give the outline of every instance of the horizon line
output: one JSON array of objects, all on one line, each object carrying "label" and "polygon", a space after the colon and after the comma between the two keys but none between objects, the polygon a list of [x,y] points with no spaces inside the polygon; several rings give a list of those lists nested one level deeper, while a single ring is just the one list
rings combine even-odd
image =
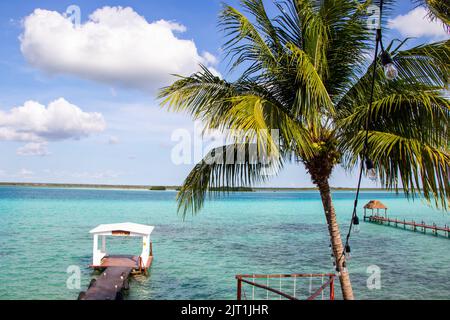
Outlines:
[{"label": "horizon line", "polygon": [[[175,190],[181,187],[180,185],[163,185],[121,184],[106,184],[84,183],[59,183],[37,182],[0,182],[0,186],[14,186],[37,187],[53,187],[76,188],[87,188],[106,189],[110,188],[123,189],[145,189],[150,190],[155,187],[155,190]],[[252,189],[247,191],[282,190],[318,190],[318,187],[238,187],[234,188],[230,188],[239,191],[240,188],[245,189]],[[331,186],[330,188],[334,190],[355,190],[358,188],[352,187],[347,187]],[[365,187],[360,190],[379,190],[392,191],[385,188],[379,187]],[[402,188],[397,189],[402,191]]]}]

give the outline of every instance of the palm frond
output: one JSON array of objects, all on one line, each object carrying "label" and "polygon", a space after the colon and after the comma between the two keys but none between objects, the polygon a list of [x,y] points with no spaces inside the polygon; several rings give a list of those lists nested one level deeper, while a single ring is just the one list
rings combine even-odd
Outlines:
[{"label": "palm frond", "polygon": [[330,43],[327,55],[327,59],[330,66],[328,76],[324,81],[327,89],[333,99],[337,102],[340,96],[350,88],[356,78],[363,74],[364,70],[367,66],[367,62],[363,57],[368,56],[370,50],[373,46],[373,42],[369,40],[373,37],[373,31],[369,29],[367,23],[369,16],[368,8],[374,1],[368,0],[358,3],[342,0],[334,6],[333,1],[326,1],[333,4],[326,10],[324,10],[324,19],[330,27]]},{"label": "palm frond", "polygon": [[277,30],[271,19],[269,17],[263,2],[263,0],[242,0],[242,6],[255,18],[256,22],[256,28],[261,31],[266,41],[272,49],[275,52],[283,50],[279,37]]},{"label": "palm frond", "polygon": [[[398,190],[402,186],[407,196],[416,197],[421,192],[426,200],[434,200],[436,205],[447,209],[449,195],[450,135],[448,127],[450,120],[450,104],[441,91],[428,91],[412,86],[397,86],[398,92],[392,92],[373,102],[369,120],[370,126],[368,150],[368,155],[376,164],[380,177],[380,181],[385,188]],[[369,106],[365,105],[354,109],[352,114],[338,122],[343,135],[339,137],[340,147],[344,154],[344,163],[347,168],[351,168],[361,159],[365,134],[363,130],[365,124]]]},{"label": "palm frond", "polygon": [[[382,185],[388,189],[397,191],[402,187],[405,194],[412,199],[417,198],[423,198],[437,206],[446,209],[450,209],[450,156],[448,148],[444,149],[432,146],[416,139],[403,137],[389,132],[371,131],[369,134],[369,152],[368,156],[374,161]],[[362,130],[350,140],[349,143],[360,147],[354,149],[355,155],[362,151],[362,147],[365,134]]]},{"label": "palm frond", "polygon": [[[233,106],[221,122],[234,131],[231,132],[242,132],[245,137],[257,143],[259,147],[265,147],[270,154],[274,153],[277,156],[280,152],[279,147],[281,147],[283,153],[292,152],[299,154],[306,158],[312,157],[314,152],[311,146],[311,141],[309,132],[302,124],[285,111],[268,100],[256,95],[244,95],[231,98]],[[237,134],[237,138],[243,141],[242,137]]]},{"label": "palm frond", "polygon": [[[389,94],[373,102],[369,118],[370,128],[381,131],[390,132],[404,136],[402,137],[412,138],[434,146],[448,145],[449,141],[450,133],[448,126],[450,119],[450,108],[448,100],[443,96],[442,92],[436,91],[424,91],[411,88],[410,92],[405,89]],[[364,105],[353,109],[353,113],[347,117],[342,119],[338,123],[348,136],[342,139],[343,143],[364,128],[369,111],[369,105]]]},{"label": "palm frond", "polygon": [[267,180],[271,177],[277,174],[282,165],[282,159],[279,157],[267,157],[262,153],[258,152],[258,146],[254,144],[245,143],[247,144],[234,144],[228,145],[211,150],[205,158],[193,168],[185,180],[177,196],[178,208],[179,213],[184,217],[189,213],[195,214],[202,208],[207,194],[214,195],[225,193],[232,188],[241,187],[249,187]]},{"label": "palm frond", "polygon": [[450,31],[450,2],[443,0],[415,0],[414,2],[418,5],[425,6],[429,11],[429,18],[434,21],[439,20],[443,22],[443,26],[446,30]]},{"label": "palm frond", "polygon": [[407,50],[399,51],[397,50],[393,52],[393,57],[399,72],[401,79],[413,79],[414,82],[423,83],[433,86],[438,86],[443,87],[448,85],[450,66],[450,40],[448,40],[430,44],[417,46]]},{"label": "palm frond", "polygon": [[[375,84],[374,95],[376,100],[391,93],[404,90],[411,91],[415,91],[419,90],[426,91],[434,90],[438,91],[447,89],[450,63],[450,40],[426,45],[421,45],[407,50],[401,51],[397,48],[392,52],[395,64],[399,71],[399,78],[395,81],[388,81],[384,75],[381,63],[378,64],[377,75],[377,80]],[[366,71],[340,99],[336,108],[340,110],[344,109],[348,109],[368,103],[369,95],[367,90],[371,85],[371,80],[373,69],[372,63]],[[392,47],[389,44],[388,48]]]},{"label": "palm frond", "polygon": [[329,47],[329,29],[325,21],[319,12],[320,6],[320,2],[316,3],[310,0],[297,0],[295,3],[296,12],[301,25],[302,39],[302,46],[300,47],[309,57],[313,65],[320,77],[325,77],[328,73],[327,51]]},{"label": "palm frond", "polygon": [[[305,52],[293,44],[288,44],[287,47],[291,52],[290,58],[295,66],[297,73],[296,79],[298,86],[295,101],[293,108],[294,114],[298,116],[303,117],[309,122],[315,122],[319,119],[318,114],[334,113],[334,108],[333,103],[321,78],[310,58]],[[318,106],[322,107],[321,109],[312,107],[310,106]]]},{"label": "palm frond", "polygon": [[190,77],[182,78],[170,86],[162,89],[160,93],[161,104],[170,110],[179,112],[186,111],[190,113],[194,119],[200,120],[210,129],[227,130],[235,139],[240,138],[242,143],[246,139],[254,140],[258,145],[272,147],[277,145],[272,136],[272,132],[276,132],[284,148],[294,150],[307,157],[312,155],[310,144],[309,135],[304,125],[300,122],[273,97],[269,91],[253,82],[240,81],[233,83],[229,83],[212,75],[208,69],[204,68],[202,72],[197,73]]},{"label": "palm frond", "polygon": [[[236,9],[225,4],[219,16],[220,21],[219,25],[226,34],[227,40],[222,48],[227,52],[226,58],[230,59],[231,64],[231,71],[246,63],[247,67],[242,75],[243,79],[264,68],[275,68],[277,61],[276,52],[273,51],[273,47],[276,42],[275,38],[270,45],[268,44],[258,30],[247,17]],[[260,20],[265,20],[262,16]]]}]

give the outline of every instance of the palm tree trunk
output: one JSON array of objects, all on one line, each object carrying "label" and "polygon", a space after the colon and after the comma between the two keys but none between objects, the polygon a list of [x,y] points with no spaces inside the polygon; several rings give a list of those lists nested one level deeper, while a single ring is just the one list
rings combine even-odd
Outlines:
[{"label": "palm tree trunk", "polygon": [[353,292],[348,272],[343,272],[343,264],[345,261],[345,256],[342,255],[344,249],[340,233],[338,224],[336,218],[336,214],[334,206],[333,206],[330,188],[327,177],[316,182],[318,186],[322,200],[324,210],[328,226],[329,233],[333,252],[336,258],[336,263],[340,271],[340,275],[339,279],[344,300],[353,300],[354,298]]}]

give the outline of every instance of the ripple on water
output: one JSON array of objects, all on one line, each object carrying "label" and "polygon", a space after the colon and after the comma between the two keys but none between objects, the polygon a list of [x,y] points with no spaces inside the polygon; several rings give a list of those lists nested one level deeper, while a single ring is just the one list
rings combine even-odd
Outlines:
[{"label": "ripple on water", "polygon": [[[127,299],[235,299],[235,273],[303,273],[332,271],[327,231],[319,197],[315,192],[233,193],[229,197],[206,203],[204,210],[197,217],[189,217],[184,223],[176,213],[175,193],[120,190],[100,190],[25,188],[2,188],[0,203],[0,267],[0,299],[75,299],[79,291],[66,288],[67,266],[78,265],[81,270],[81,283],[83,290],[95,274],[87,267],[91,260],[92,241],[88,231],[100,223],[130,221],[156,225],[153,236],[155,258],[149,277],[134,277]],[[363,299],[448,299],[450,271],[450,240],[361,222],[361,233],[352,235],[351,242],[353,258],[348,264],[356,297]],[[419,202],[409,203],[401,196],[380,192],[363,193],[362,200],[378,199],[387,204],[395,217],[435,222],[439,224],[450,224],[450,216],[427,207]],[[342,231],[346,230],[353,202],[353,192],[340,192],[333,195]],[[108,242],[108,248],[117,252],[140,252],[140,242],[129,239]],[[369,290],[366,285],[368,275],[367,266],[376,265],[381,269],[382,290]],[[303,292],[307,294],[308,283],[302,283]]]}]

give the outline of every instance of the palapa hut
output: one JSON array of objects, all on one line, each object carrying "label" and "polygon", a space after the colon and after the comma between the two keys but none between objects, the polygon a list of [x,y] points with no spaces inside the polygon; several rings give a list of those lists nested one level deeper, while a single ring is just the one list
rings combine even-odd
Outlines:
[{"label": "palapa hut", "polygon": [[372,211],[372,216],[374,213],[374,209],[376,209],[376,216],[379,216],[379,213],[380,209],[384,209],[384,214],[386,219],[387,217],[387,206],[382,203],[381,201],[375,200],[370,200],[364,207],[364,217],[366,217],[366,211],[367,209],[371,209]]}]

